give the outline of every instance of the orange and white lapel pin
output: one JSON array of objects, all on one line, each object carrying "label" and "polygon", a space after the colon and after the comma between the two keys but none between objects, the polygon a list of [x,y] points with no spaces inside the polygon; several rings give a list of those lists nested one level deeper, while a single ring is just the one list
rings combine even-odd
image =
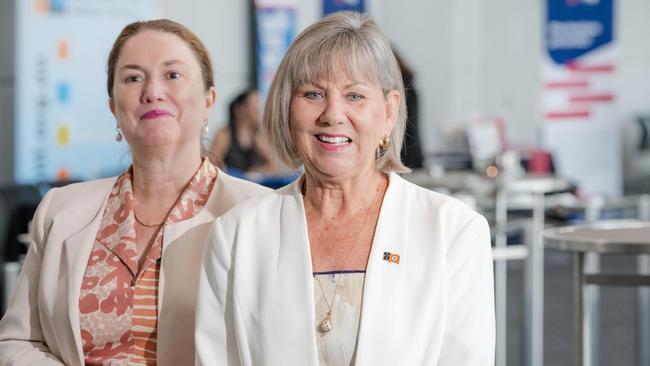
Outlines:
[{"label": "orange and white lapel pin", "polygon": [[384,252],[383,255],[383,260],[390,262],[388,263],[392,263],[399,264],[400,262],[400,255],[396,253],[386,252]]}]

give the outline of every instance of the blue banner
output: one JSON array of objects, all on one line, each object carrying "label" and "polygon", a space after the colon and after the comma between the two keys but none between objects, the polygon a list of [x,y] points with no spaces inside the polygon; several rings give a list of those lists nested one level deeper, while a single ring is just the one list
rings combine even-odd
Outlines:
[{"label": "blue banner", "polygon": [[613,40],[613,0],[547,0],[546,45],[551,59],[559,64],[564,64],[584,55],[609,43]]},{"label": "blue banner", "polygon": [[339,11],[348,11],[365,12],[365,4],[364,0],[323,0],[323,16]]},{"label": "blue banner", "polygon": [[287,6],[258,6],[256,9],[256,53],[257,79],[258,89],[263,100],[266,95],[278,67],[286,51],[290,45],[295,35],[296,24],[294,8]]}]

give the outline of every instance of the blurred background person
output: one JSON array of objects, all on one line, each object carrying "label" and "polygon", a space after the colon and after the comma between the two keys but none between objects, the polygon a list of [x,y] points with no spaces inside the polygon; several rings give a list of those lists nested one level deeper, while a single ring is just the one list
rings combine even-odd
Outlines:
[{"label": "blurred background person", "polygon": [[233,99],[229,107],[229,120],[228,125],[217,132],[213,140],[210,151],[211,160],[216,164],[220,164],[227,170],[236,173],[253,172],[274,172],[275,167],[270,156],[268,146],[264,139],[258,134],[260,111],[259,93],[257,89],[251,88],[246,90]]},{"label": "blurred background person", "polygon": [[393,52],[398,63],[401,73],[405,91],[407,115],[406,128],[405,130],[404,141],[401,152],[401,161],[408,167],[414,169],[423,167],[423,156],[419,130],[419,124],[418,97],[413,83],[414,75],[414,71],[403,59],[394,47]]},{"label": "blurred background person", "polygon": [[216,97],[211,59],[202,42],[184,26],[168,19],[133,23],[125,27],[117,38],[108,58],[107,88],[110,108],[116,119],[116,141],[126,140],[132,153],[133,165],[118,177],[80,183],[50,190],[42,200],[33,219],[32,240],[12,300],[0,324],[0,364],[5,365],[106,365],[153,365],[188,365],[194,363],[194,322],[196,290],[201,253],[210,223],[235,204],[266,191],[260,186],[231,177],[220,171],[201,153],[201,138]]}]

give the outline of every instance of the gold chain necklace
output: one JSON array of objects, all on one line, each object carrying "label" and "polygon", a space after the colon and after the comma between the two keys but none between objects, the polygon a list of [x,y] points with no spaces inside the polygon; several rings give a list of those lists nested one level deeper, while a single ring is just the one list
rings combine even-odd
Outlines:
[{"label": "gold chain necklace", "polygon": [[159,223],[151,224],[145,223],[139,219],[134,209],[133,211],[134,217],[136,221],[136,222],[145,227],[150,228],[154,228],[159,227],[164,224],[164,221],[165,223],[167,217],[166,217]]},{"label": "gold chain necklace", "polygon": [[319,286],[323,298],[328,308],[328,310],[325,316],[319,324],[318,328],[323,336],[332,330],[333,326],[332,319],[332,315],[334,303],[342,275],[343,272],[351,255],[357,244],[357,240],[363,228],[363,224],[369,217],[373,206],[381,190],[382,180],[377,186],[375,195],[372,200],[368,209],[361,222],[362,224],[355,234],[354,236],[353,243],[345,258],[342,266],[339,272],[332,298],[330,302],[324,292],[321,281],[317,275],[313,275]]},{"label": "gold chain necklace", "polygon": [[194,180],[194,176],[192,176],[183,188],[181,192],[176,199],[160,223],[149,224],[142,221],[137,215],[134,206],[133,210],[133,214],[136,222],[145,227],[150,228],[156,228],[162,226],[167,220],[169,216],[193,180]]}]

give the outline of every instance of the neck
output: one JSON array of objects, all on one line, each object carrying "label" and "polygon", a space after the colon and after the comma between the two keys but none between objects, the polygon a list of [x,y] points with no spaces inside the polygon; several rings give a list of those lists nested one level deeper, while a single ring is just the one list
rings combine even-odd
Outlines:
[{"label": "neck", "polygon": [[329,182],[317,179],[307,172],[305,173],[304,196],[305,204],[312,207],[315,213],[323,218],[343,217],[354,213],[372,204],[377,194],[378,189],[385,191],[388,183],[387,177],[383,174],[373,169],[366,174],[357,176],[345,181],[339,182]]},{"label": "neck", "polygon": [[195,153],[153,154],[148,154],[141,151],[133,151],[133,187],[135,198],[140,204],[157,203],[155,206],[166,206],[180,195],[189,181],[195,173],[201,163],[201,157],[198,148]]}]

